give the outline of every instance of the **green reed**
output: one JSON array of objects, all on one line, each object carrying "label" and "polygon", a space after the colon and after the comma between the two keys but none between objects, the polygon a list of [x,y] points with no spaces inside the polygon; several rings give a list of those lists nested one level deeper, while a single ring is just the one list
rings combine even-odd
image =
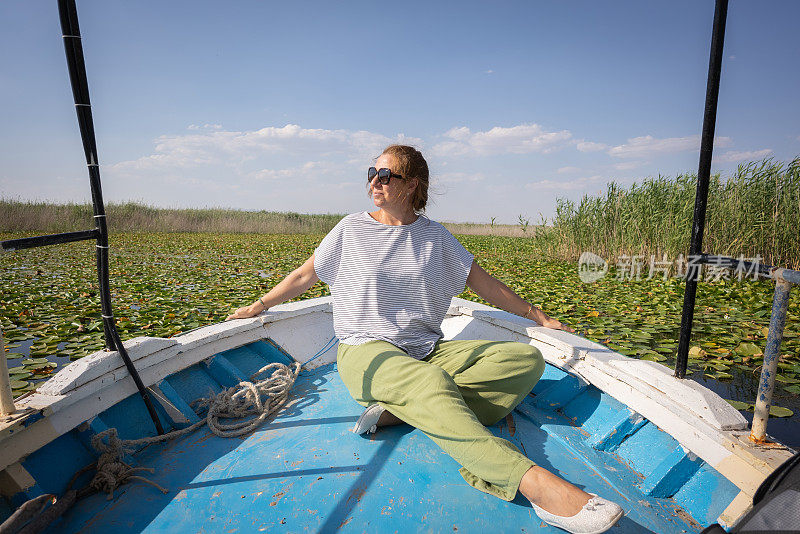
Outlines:
[{"label": "green reed", "polygon": [[[665,253],[670,260],[688,252],[696,190],[697,174],[683,174],[673,178],[661,176],[646,179],[627,188],[611,182],[602,196],[584,196],[578,204],[559,198],[552,226],[537,235],[540,247],[547,256],[575,261],[583,251],[590,251],[609,259],[625,255],[655,255],[659,260]],[[753,258],[759,256],[768,264],[798,268],[800,264],[800,157],[787,164],[769,159],[740,165],[730,177],[711,176],[703,250],[710,253]]]}]

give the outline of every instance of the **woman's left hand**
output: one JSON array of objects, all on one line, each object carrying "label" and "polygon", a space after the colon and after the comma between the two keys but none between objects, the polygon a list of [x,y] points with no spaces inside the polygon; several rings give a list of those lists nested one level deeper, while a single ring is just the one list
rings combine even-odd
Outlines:
[{"label": "woman's left hand", "polygon": [[556,319],[552,318],[553,317],[548,317],[542,324],[542,326],[549,328],[562,330],[568,332],[573,333],[576,331],[569,326],[562,323]]}]

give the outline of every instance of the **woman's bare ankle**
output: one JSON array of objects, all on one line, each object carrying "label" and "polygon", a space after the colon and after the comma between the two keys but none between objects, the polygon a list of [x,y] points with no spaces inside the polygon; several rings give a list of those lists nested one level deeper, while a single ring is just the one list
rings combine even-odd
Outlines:
[{"label": "woman's bare ankle", "polygon": [[549,471],[538,466],[533,466],[525,474],[520,482],[519,491],[530,501],[546,511],[559,516],[568,517],[577,514],[592,496]]},{"label": "woman's bare ankle", "polygon": [[391,413],[387,410],[381,414],[377,423],[377,427],[398,425],[405,423],[403,421]]}]

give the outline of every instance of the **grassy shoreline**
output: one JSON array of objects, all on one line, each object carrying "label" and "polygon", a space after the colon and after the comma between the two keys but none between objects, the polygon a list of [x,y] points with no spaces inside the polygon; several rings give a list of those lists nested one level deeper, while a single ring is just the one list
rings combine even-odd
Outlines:
[{"label": "grassy shoreline", "polygon": [[[653,255],[658,262],[665,255],[672,260],[688,251],[697,178],[693,173],[673,177],[646,178],[626,188],[611,182],[601,196],[584,196],[578,203],[558,198],[555,217],[544,225],[530,225],[520,217],[521,224],[511,225],[476,223],[443,223],[453,234],[495,236],[503,247],[505,238],[527,238],[532,240],[539,256],[566,261],[576,261],[583,251],[591,251],[613,262],[622,256],[643,256],[646,262]],[[711,178],[704,242],[704,251],[736,257],[759,258],[767,264],[792,268],[800,268],[800,161],[800,156],[789,163],[767,159],[742,165],[729,177],[715,176]],[[110,232],[117,233],[308,234],[326,234],[344,214],[306,214],[210,208],[206,209],[183,209],[157,208],[137,203],[108,203],[107,208]],[[61,204],[0,199],[0,232],[16,234],[54,233],[87,229],[92,223],[92,210],[90,204]]]},{"label": "grassy shoreline", "polygon": [[[220,208],[160,208],[133,202],[123,203],[108,203],[106,207],[109,223],[109,230],[114,233],[209,233],[232,234],[301,234],[310,235],[327,233],[346,214],[303,214],[292,212],[249,211]],[[0,199],[0,233],[15,234],[53,233],[83,230],[92,225],[93,212],[91,204],[61,203]],[[534,237],[531,228],[523,229],[518,225],[442,222],[452,233],[464,235],[492,235],[512,237]]]},{"label": "grassy shoreline", "polygon": [[[169,208],[159,208],[139,203],[129,202],[125,203],[106,203],[106,209],[110,233],[216,233],[325,234],[344,216],[340,214],[302,214],[291,212],[248,211],[218,208],[185,209]],[[0,199],[0,232],[11,233],[24,233],[37,232],[52,233],[83,230],[93,226],[93,212],[91,204],[41,202]]]}]

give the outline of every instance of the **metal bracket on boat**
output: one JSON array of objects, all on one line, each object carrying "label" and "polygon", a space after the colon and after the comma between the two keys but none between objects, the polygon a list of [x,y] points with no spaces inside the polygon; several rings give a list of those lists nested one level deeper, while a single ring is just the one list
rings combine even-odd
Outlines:
[{"label": "metal bracket on boat", "polygon": [[180,424],[189,424],[191,423],[181,410],[172,403],[167,398],[158,386],[154,384],[148,387],[148,391],[152,394],[155,399],[162,407],[173,422]]}]

